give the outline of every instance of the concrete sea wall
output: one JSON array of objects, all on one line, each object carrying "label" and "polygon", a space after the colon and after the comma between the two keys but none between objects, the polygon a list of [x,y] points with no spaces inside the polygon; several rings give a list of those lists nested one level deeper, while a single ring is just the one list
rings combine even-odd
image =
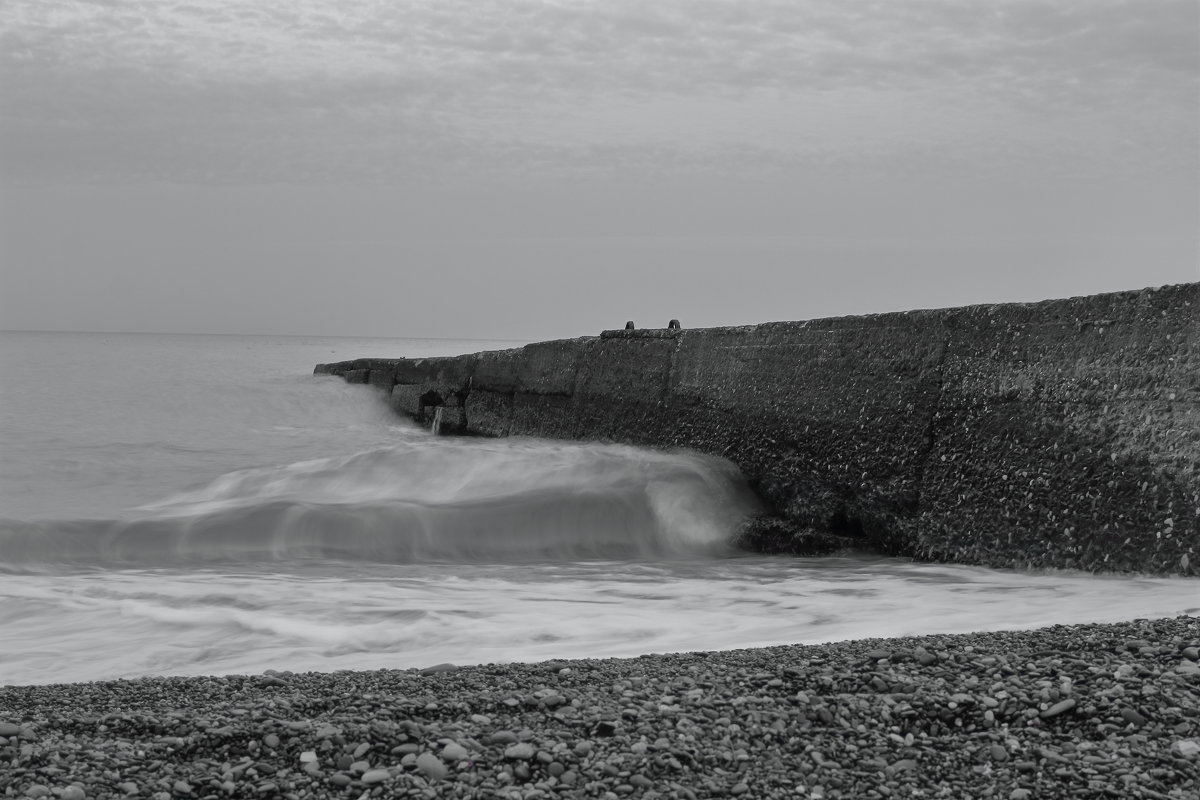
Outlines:
[{"label": "concrete sea wall", "polygon": [[900,555],[994,566],[1031,566],[1194,574],[1200,550],[1200,282],[1160,288],[1033,303],[988,305],[722,328],[614,330],[601,335],[447,358],[358,360],[317,366],[316,371],[374,385],[388,394],[394,407],[445,432],[497,436],[522,435],[688,448],[724,456],[738,465],[776,515],[747,526],[743,544],[765,550],[816,552],[849,542]]}]

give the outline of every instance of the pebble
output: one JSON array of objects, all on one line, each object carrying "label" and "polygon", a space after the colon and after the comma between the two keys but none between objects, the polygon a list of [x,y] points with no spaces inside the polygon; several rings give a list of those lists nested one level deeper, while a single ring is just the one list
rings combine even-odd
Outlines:
[{"label": "pebble", "polygon": [[507,747],[504,751],[505,758],[527,760],[533,758],[535,751],[533,746],[526,742],[520,742]]},{"label": "pebble", "polygon": [[1181,740],[1174,743],[1172,749],[1184,758],[1193,758],[1200,754],[1200,742],[1193,740]]},{"label": "pebble", "polygon": [[0,721],[0,736],[9,737],[14,737],[19,735],[21,729],[19,725],[9,722]]},{"label": "pebble", "polygon": [[64,787],[59,795],[60,800],[84,800],[86,793],[80,786],[72,784]]},{"label": "pebble", "polygon": [[453,672],[459,669],[459,667],[451,663],[440,663],[420,670],[420,675],[432,675]]},{"label": "pebble", "polygon": [[1146,725],[1147,721],[1145,717],[1137,711],[1131,708],[1123,708],[1121,711],[1121,717],[1128,723],[1140,728]]},{"label": "pebble", "polygon": [[441,755],[443,759],[452,762],[458,762],[468,759],[470,755],[469,751],[461,745],[453,741],[446,744],[443,748]]},{"label": "pebble", "polygon": [[1052,718],[1072,709],[1076,706],[1076,700],[1073,698],[1068,698],[1056,703],[1040,713],[1040,717],[1044,719]]},{"label": "pebble", "polygon": [[[260,691],[256,678],[143,679],[110,683],[0,688],[0,704],[19,737],[0,742],[0,758],[19,766],[0,779],[8,795],[76,800],[122,793],[167,800],[232,797],[374,796],[552,798],[695,800],[702,797],[895,798],[945,792],[994,800],[1060,796],[1034,787],[1076,785],[1078,796],[1131,796],[1131,785],[1147,796],[1200,796],[1200,744],[1194,731],[1200,703],[1191,675],[1176,669],[1197,644],[1197,619],[1182,618],[1013,632],[900,638],[884,641],[589,661],[536,665],[508,664],[455,669],[433,679],[410,670],[287,675],[288,691]],[[142,785],[101,783],[101,776],[146,776]],[[372,769],[368,754],[393,760]],[[158,791],[184,784],[188,792]]]},{"label": "pebble", "polygon": [[381,783],[389,779],[391,775],[389,771],[385,769],[373,769],[362,774],[359,780],[366,785],[373,785]]},{"label": "pebble", "polygon": [[448,769],[441,759],[429,752],[424,752],[416,757],[416,767],[418,772],[433,780],[440,780],[446,777],[448,773]]},{"label": "pebble", "polygon": [[593,736],[602,738],[613,737],[616,733],[616,725],[607,721],[601,721],[596,724],[592,732]]}]

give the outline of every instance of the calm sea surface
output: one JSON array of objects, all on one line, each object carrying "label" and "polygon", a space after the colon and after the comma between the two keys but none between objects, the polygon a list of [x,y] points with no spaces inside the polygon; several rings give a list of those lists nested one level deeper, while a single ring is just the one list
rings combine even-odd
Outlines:
[{"label": "calm sea surface", "polygon": [[695,454],[532,440],[436,439],[391,414],[374,389],[310,374],[315,363],[364,357],[448,355],[514,346],[519,343],[439,340],[0,332],[0,684],[44,683],[164,674],[184,675],[421,666],[712,649],[936,632],[957,632],[1200,613],[1195,580],[1003,571],[875,558],[793,558],[738,555],[725,546],[729,533],[756,505],[731,464]]}]

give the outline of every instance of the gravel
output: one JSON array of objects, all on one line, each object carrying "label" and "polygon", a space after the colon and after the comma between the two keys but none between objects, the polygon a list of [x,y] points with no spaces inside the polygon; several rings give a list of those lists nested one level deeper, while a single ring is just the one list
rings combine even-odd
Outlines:
[{"label": "gravel", "polygon": [[1200,618],[1182,617],[1105,625],[1058,626],[1034,631],[932,636],[644,657],[416,670],[147,679],[47,686],[0,686],[0,792],[4,796],[60,798],[144,797],[159,800],[244,797],[593,798],[898,798],[1200,798]]}]

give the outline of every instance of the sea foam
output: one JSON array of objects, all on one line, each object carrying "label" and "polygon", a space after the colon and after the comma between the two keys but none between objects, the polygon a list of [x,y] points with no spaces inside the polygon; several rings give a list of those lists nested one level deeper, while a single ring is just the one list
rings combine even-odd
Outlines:
[{"label": "sea foam", "polygon": [[759,508],[737,470],[725,460],[691,453],[668,453],[611,445],[574,445],[528,440],[450,442],[425,436],[351,455],[231,472],[204,485],[138,508],[128,519],[0,522],[0,564],[142,564],[168,566],[193,563],[325,559],[394,563],[615,559],[724,553],[736,524]]}]

